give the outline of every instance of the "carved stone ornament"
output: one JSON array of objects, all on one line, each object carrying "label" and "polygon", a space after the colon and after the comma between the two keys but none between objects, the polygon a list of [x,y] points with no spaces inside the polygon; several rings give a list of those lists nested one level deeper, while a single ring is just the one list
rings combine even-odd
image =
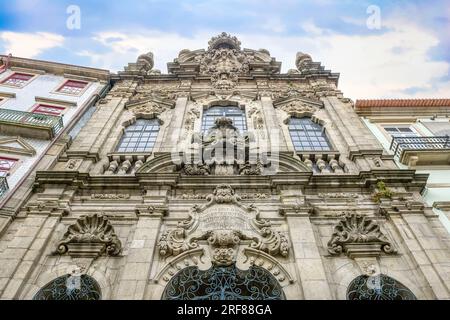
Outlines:
[{"label": "carved stone ornament", "polygon": [[102,215],[95,214],[93,215],[83,217],[77,220],[77,222],[69,227],[63,238],[57,245],[57,253],[62,255],[67,253],[74,257],[96,257],[103,255],[116,256],[120,254],[122,250],[122,246],[121,242],[114,232],[114,228],[106,217]]},{"label": "carved stone ornament", "polygon": [[224,33],[212,38],[206,51],[202,50],[191,51],[186,49],[181,51],[178,57],[173,63],[169,63],[169,72],[176,74],[180,72],[185,73],[196,73],[200,76],[209,76],[213,87],[221,91],[229,91],[236,87],[240,75],[249,75],[253,70],[259,73],[271,74],[280,72],[281,64],[272,59],[269,52],[263,49],[257,51],[247,49],[241,50],[241,44],[237,38]]},{"label": "carved stone ornament", "polygon": [[185,125],[184,124],[186,131],[190,132],[194,131],[195,124],[198,118],[199,120],[200,116],[200,112],[198,109],[194,108],[190,109],[186,116]]},{"label": "carved stone ornament", "polygon": [[169,109],[164,106],[156,103],[149,103],[135,107],[130,108],[132,112],[136,115],[159,115],[168,110]]},{"label": "carved stone ornament", "polygon": [[271,224],[268,220],[260,219],[258,210],[253,205],[245,206],[241,203],[241,199],[229,185],[219,185],[212,194],[207,196],[205,205],[195,205],[190,212],[188,220],[180,222],[177,228],[164,232],[159,241],[159,250],[162,257],[176,256],[190,250],[199,248],[201,244],[209,246],[213,265],[227,266],[235,263],[239,246],[245,245],[249,248],[267,253],[272,256],[288,257],[289,253],[289,243],[285,235],[272,229]]},{"label": "carved stone ornament", "polygon": [[334,229],[334,232],[331,239],[328,244],[328,250],[331,255],[338,255],[344,252],[352,258],[362,256],[376,256],[380,255],[382,251],[387,254],[397,253],[388,239],[382,232],[379,225],[376,221],[370,219],[364,215],[355,213],[347,213]]},{"label": "carved stone ornament", "polygon": [[[215,125],[204,135],[194,135],[192,143],[188,152],[182,162],[181,167],[183,173],[190,176],[194,176],[198,175],[202,176],[213,175],[219,176],[242,175],[262,175],[265,169],[260,158],[250,161],[250,156],[249,151],[250,141],[249,136],[241,134],[233,124],[232,118],[222,117],[215,120]],[[198,160],[191,159],[194,154],[200,155]]]},{"label": "carved stone ornament", "polygon": [[304,103],[300,101],[293,101],[279,108],[290,115],[301,114],[307,114],[311,115],[315,113],[317,109]]}]

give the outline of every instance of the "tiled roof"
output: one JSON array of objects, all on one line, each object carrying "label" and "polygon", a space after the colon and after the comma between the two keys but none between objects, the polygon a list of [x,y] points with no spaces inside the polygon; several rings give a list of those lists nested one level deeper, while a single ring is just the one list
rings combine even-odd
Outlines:
[{"label": "tiled roof", "polygon": [[392,108],[399,107],[450,107],[450,99],[375,99],[371,100],[357,100],[355,106],[357,108],[361,108],[394,107]]}]

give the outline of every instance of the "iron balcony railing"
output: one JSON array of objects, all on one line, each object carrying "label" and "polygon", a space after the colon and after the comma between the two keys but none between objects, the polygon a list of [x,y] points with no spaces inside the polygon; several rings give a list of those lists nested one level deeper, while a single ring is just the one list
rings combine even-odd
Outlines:
[{"label": "iron balcony railing", "polygon": [[1,198],[6,194],[9,189],[9,188],[6,177],[0,177],[0,198]]},{"label": "iron balcony railing", "polygon": [[400,157],[404,150],[414,150],[418,151],[422,150],[424,151],[435,150],[439,150],[450,149],[450,136],[446,136],[426,137],[393,137],[391,145],[390,150],[393,151],[395,156]]},{"label": "iron balcony railing", "polygon": [[62,117],[26,112],[14,110],[4,109],[0,109],[0,122],[19,125],[23,125],[48,129],[51,129],[53,137],[56,136],[63,127],[63,121]]}]

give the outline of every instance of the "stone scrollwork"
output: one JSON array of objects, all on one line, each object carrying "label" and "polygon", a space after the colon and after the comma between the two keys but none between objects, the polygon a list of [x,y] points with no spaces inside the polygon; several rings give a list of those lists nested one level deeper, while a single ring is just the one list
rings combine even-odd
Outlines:
[{"label": "stone scrollwork", "polygon": [[159,115],[166,111],[168,109],[164,106],[160,105],[156,103],[150,103],[142,105],[136,107],[130,108],[132,112],[136,115]]},{"label": "stone scrollwork", "polygon": [[193,249],[197,249],[202,245],[206,245],[210,248],[212,264],[219,266],[228,266],[235,263],[239,247],[242,246],[274,256],[289,257],[289,242],[286,236],[280,232],[273,230],[270,221],[259,218],[259,213],[255,206],[246,206],[241,203],[241,199],[229,185],[219,185],[212,194],[206,197],[207,203],[203,205],[195,205],[191,210],[189,219],[178,223],[177,228],[164,232],[159,241],[160,255],[164,257],[176,256]]},{"label": "stone scrollwork", "polygon": [[122,246],[121,242],[115,233],[114,229],[107,217],[97,214],[83,217],[77,220],[77,222],[69,227],[63,238],[57,245],[57,253],[62,255],[67,253],[74,257],[97,257],[101,255],[118,256],[122,250]]},{"label": "stone scrollwork", "polygon": [[280,255],[284,257],[287,257],[289,253],[289,243],[285,235],[279,232],[274,231],[269,227],[265,227],[260,230],[261,238],[259,238],[250,245],[251,248],[257,249],[267,253],[273,256]]},{"label": "stone scrollwork", "polygon": [[159,251],[161,256],[168,256],[172,255],[175,256],[180,254],[186,251],[197,248],[198,244],[195,242],[188,242],[186,239],[186,230],[182,228],[176,228],[178,229],[169,230],[163,233],[159,241]]},{"label": "stone scrollwork", "polygon": [[185,122],[185,127],[186,131],[191,132],[193,131],[195,126],[195,122],[200,118],[200,112],[198,109],[194,108],[192,108],[187,114]]},{"label": "stone scrollwork", "polygon": [[186,175],[191,176],[206,176],[210,175],[211,171],[210,167],[208,165],[204,164],[185,164],[183,168],[183,171]]},{"label": "stone scrollwork", "polygon": [[219,91],[224,92],[228,92],[236,87],[240,76],[251,74],[253,72],[268,74],[280,73],[281,64],[270,57],[270,53],[266,50],[262,49],[257,51],[248,49],[241,49],[241,42],[235,37],[231,36],[224,32],[210,40],[208,50],[201,50],[191,51],[186,49],[181,51],[178,57],[173,63],[169,63],[169,73],[192,73],[196,75],[210,77],[212,86]]},{"label": "stone scrollwork", "polygon": [[303,114],[311,115],[315,113],[317,109],[304,103],[300,101],[293,101],[279,108],[290,115]]},{"label": "stone scrollwork", "polygon": [[328,244],[328,250],[331,255],[338,255],[342,253],[345,253],[351,257],[364,256],[378,256],[382,251],[387,254],[397,253],[388,239],[382,232],[378,223],[362,214],[352,213],[347,213],[334,229],[334,232],[331,239]]}]

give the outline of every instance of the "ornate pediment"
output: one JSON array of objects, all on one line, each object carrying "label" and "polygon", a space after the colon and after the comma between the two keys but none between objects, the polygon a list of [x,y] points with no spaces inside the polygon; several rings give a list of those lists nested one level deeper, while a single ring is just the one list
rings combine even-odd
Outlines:
[{"label": "ornate pediment", "polygon": [[274,107],[278,109],[283,111],[292,117],[302,117],[307,116],[312,117],[319,109],[323,108],[323,103],[319,101],[303,98],[296,96],[291,96],[286,98],[280,99],[274,102]]},{"label": "ornate pediment", "polygon": [[189,250],[196,249],[202,244],[210,247],[212,262],[217,265],[230,265],[236,262],[236,256],[239,246],[244,246],[275,256],[287,257],[289,253],[289,244],[285,235],[273,229],[270,222],[259,217],[259,212],[255,206],[246,206],[241,203],[241,199],[229,185],[219,185],[212,194],[206,197],[207,203],[203,205],[197,205],[193,207],[189,215],[189,219],[179,223],[177,228],[165,231],[159,241],[160,254],[165,257],[178,255]]},{"label": "ornate pediment", "polygon": [[174,102],[170,101],[162,101],[150,97],[137,101],[133,101],[127,104],[126,103],[126,108],[132,112],[137,116],[146,117],[155,117],[159,116],[163,113],[171,109],[175,106]]},{"label": "ornate pediment", "polygon": [[328,250],[331,255],[337,255],[344,253],[350,256],[351,258],[356,257],[379,256],[383,250],[383,252],[388,254],[397,253],[386,236],[383,234],[377,221],[370,219],[365,215],[354,213],[347,213],[334,229],[334,232],[331,239],[328,244]]},{"label": "ornate pediment", "polygon": [[186,49],[181,51],[178,58],[172,63],[168,63],[169,73],[178,74],[189,74],[210,77],[213,87],[219,90],[227,91],[236,87],[240,76],[247,76],[255,74],[271,74],[280,73],[281,63],[275,61],[267,50],[262,49],[257,51],[246,49],[242,50],[240,41],[235,37],[230,36],[226,33],[223,33],[218,36],[212,38],[209,42],[208,50],[201,50],[191,51]]},{"label": "ornate pediment", "polygon": [[79,218],[74,224],[70,226],[57,246],[57,254],[68,254],[73,257],[92,257],[94,258],[103,255],[116,256],[120,254],[122,250],[122,246],[121,242],[115,233],[114,229],[107,217],[101,215],[95,214]]}]

